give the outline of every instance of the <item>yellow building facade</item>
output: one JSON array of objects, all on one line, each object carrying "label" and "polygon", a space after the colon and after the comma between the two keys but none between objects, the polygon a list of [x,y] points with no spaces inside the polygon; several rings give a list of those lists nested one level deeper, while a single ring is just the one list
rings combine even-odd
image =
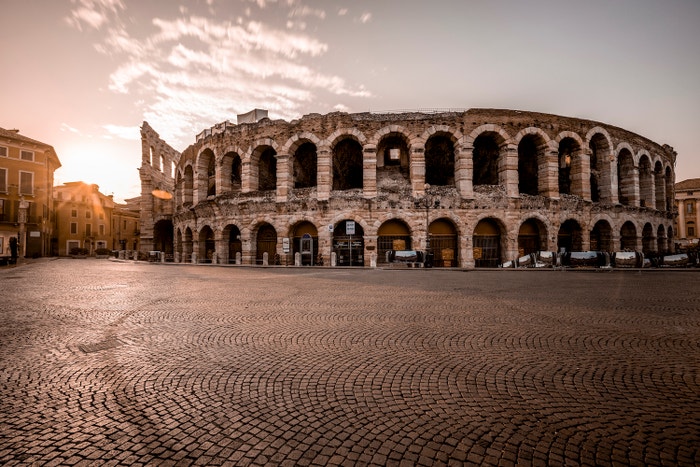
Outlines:
[{"label": "yellow building facade", "polygon": [[18,130],[9,130],[0,128],[0,257],[11,256],[11,244],[17,242],[17,257],[34,257],[50,255],[51,250],[51,239],[53,235],[53,195],[54,171],[62,166],[53,147],[20,134]]},{"label": "yellow building facade", "polygon": [[60,186],[55,187],[55,230],[57,234],[53,245],[54,249],[53,254],[60,256],[70,255],[79,252],[90,255],[95,254],[97,249],[113,249],[113,233],[112,222],[115,203],[112,197],[100,193],[98,185],[78,181],[66,183]]},{"label": "yellow building facade", "polygon": [[675,203],[678,214],[676,220],[677,243],[682,248],[698,244],[700,223],[700,178],[695,178],[682,181],[675,185]]}]

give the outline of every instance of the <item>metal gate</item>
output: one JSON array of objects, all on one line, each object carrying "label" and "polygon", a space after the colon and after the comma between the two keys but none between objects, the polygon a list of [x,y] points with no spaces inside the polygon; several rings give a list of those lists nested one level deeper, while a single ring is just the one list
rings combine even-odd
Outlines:
[{"label": "metal gate", "polygon": [[473,237],[473,245],[475,265],[477,267],[498,267],[500,260],[500,236],[496,235],[481,235]]}]

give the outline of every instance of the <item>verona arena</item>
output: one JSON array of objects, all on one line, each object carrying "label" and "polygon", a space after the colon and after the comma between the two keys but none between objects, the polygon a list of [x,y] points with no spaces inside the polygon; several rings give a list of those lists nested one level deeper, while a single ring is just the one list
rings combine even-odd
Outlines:
[{"label": "verona arena", "polygon": [[174,262],[209,262],[225,264],[307,264],[330,266],[382,266],[388,250],[427,250],[434,255],[434,267],[493,267],[533,251],[640,251],[648,255],[672,252],[673,244],[674,150],[619,127],[588,120],[514,110],[471,109],[456,111],[310,114],[292,122],[264,118],[252,123],[221,123],[197,135],[196,142],[180,153],[168,145],[145,121],[142,126],[141,205],[141,250],[159,250]]}]

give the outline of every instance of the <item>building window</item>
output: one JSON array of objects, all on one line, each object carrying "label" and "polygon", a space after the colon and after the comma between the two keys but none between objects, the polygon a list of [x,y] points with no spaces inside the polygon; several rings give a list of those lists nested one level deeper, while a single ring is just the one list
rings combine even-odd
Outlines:
[{"label": "building window", "polygon": [[0,157],[8,157],[8,148],[6,147],[0,146]]},{"label": "building window", "polygon": [[99,234],[100,236],[104,236],[105,232],[105,228],[104,224],[100,224],[99,227]]},{"label": "building window", "polygon": [[20,194],[32,195],[34,186],[33,181],[33,172],[28,172],[20,171]]},{"label": "building window", "polygon": [[86,219],[90,219],[91,217],[91,211],[87,210],[85,214]]},{"label": "building window", "polygon": [[695,237],[695,223],[691,221],[686,224],[686,237]]},{"label": "building window", "polygon": [[691,214],[694,212],[694,202],[687,202],[686,205],[686,213]]},{"label": "building window", "polygon": [[92,233],[91,224],[86,224],[85,227],[85,235],[88,237],[92,236]]},{"label": "building window", "polygon": [[77,210],[78,209],[72,209],[71,212],[71,217],[73,218],[77,218],[78,215]]},{"label": "building window", "polygon": [[[9,220],[9,219],[6,215],[5,209],[6,205],[9,206],[4,199],[0,199],[0,222],[3,222]],[[2,251],[0,248],[0,253],[2,253]]]},{"label": "building window", "polygon": [[3,168],[0,168],[0,193],[6,193],[7,191],[7,169]]},{"label": "building window", "polygon": [[34,152],[32,151],[22,150],[20,154],[20,156],[21,160],[34,162]]},{"label": "building window", "polygon": [[70,227],[70,233],[74,235],[77,234],[77,223],[73,222],[71,222]]}]

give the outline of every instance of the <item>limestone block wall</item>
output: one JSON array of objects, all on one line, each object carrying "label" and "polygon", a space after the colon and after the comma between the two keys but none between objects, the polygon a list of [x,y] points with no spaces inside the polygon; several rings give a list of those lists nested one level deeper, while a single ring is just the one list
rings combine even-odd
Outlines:
[{"label": "limestone block wall", "polygon": [[144,153],[161,152],[176,164],[172,178],[151,162],[141,164],[142,198],[158,185],[174,191],[171,207],[152,204],[142,212],[142,234],[151,233],[151,245],[157,244],[159,234],[146,224],[169,218],[172,223],[172,247],[177,261],[233,263],[238,256],[243,264],[259,264],[266,260],[288,265],[299,252],[304,264],[330,264],[333,257],[342,265],[369,265],[374,259],[381,265],[389,249],[420,249],[432,252],[441,267],[489,267],[532,250],[608,250],[635,249],[649,253],[669,250],[673,244],[673,194],[675,154],[670,146],[663,146],[621,128],[586,120],[514,110],[473,109],[460,112],[380,114],[364,113],[310,114],[292,122],[264,119],[256,123],[226,125],[226,130],[202,138],[179,154],[163,142],[144,121]]}]

